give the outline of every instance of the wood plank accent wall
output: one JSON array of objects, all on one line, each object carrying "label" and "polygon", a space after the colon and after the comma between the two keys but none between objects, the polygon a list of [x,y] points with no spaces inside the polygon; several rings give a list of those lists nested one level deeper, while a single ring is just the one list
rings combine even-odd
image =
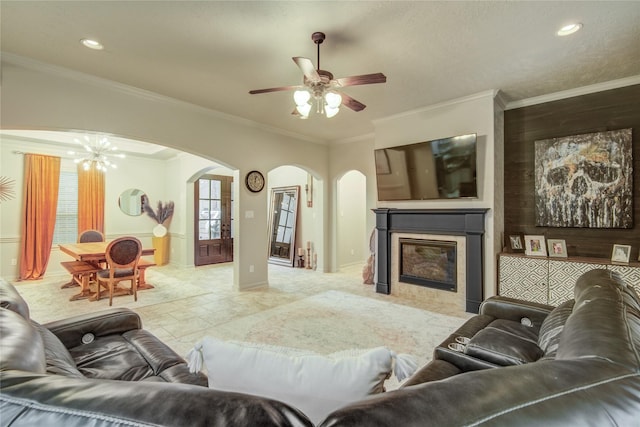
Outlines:
[{"label": "wood plank accent wall", "polygon": [[[504,194],[505,241],[512,234],[526,234],[543,235],[548,239],[566,239],[568,256],[610,258],[613,243],[632,245],[631,260],[638,260],[640,240],[640,84],[626,87],[505,111]],[[535,222],[534,188],[535,184],[534,163],[534,141],[543,139],[620,129],[632,128],[633,142],[634,194],[634,229],[601,229],[536,227]]]}]

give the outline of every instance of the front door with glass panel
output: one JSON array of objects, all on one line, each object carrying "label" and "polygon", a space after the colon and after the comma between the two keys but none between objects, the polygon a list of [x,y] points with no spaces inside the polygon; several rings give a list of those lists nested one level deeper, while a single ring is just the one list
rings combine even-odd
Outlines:
[{"label": "front door with glass panel", "polygon": [[195,241],[194,262],[196,266],[233,261],[232,188],[233,178],[228,176],[204,175],[195,183]]}]

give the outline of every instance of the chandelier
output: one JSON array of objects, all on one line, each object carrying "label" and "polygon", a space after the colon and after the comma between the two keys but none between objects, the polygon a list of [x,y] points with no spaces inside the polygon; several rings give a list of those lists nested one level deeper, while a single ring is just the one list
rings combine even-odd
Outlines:
[{"label": "chandelier", "polygon": [[74,142],[83,146],[85,152],[77,153],[69,150],[68,154],[79,157],[74,159],[74,163],[78,164],[82,163],[83,170],[87,171],[93,166],[100,171],[105,172],[110,168],[117,168],[116,164],[112,162],[112,158],[123,158],[126,156],[121,153],[114,153],[118,148],[112,145],[106,136],[94,135],[91,139],[89,135],[84,135],[83,140],[74,137]]}]

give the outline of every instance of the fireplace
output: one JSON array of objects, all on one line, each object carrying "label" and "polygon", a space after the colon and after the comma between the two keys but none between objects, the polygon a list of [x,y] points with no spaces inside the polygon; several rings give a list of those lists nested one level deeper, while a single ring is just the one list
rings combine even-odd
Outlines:
[{"label": "fireplace", "polygon": [[455,241],[448,241],[420,239],[399,238],[399,244],[400,250],[398,251],[399,261],[399,278],[401,282],[453,292],[457,292],[457,245]]},{"label": "fireplace", "polygon": [[[485,217],[487,208],[440,209],[398,209],[380,208],[373,210],[376,214],[376,234],[377,238],[376,255],[376,293],[391,294],[391,286],[416,289],[407,291],[406,296],[427,292],[430,302],[437,293],[439,297],[443,295],[450,300],[446,295],[455,295],[460,299],[458,306],[468,312],[477,313],[483,298],[484,276],[484,252],[483,248]],[[456,262],[458,266],[452,270],[456,272],[455,280],[447,279],[433,287],[417,286],[407,283],[406,277],[399,278],[402,267],[397,254],[400,250],[400,239],[437,241],[439,245],[448,242],[455,242]],[[414,271],[407,276],[415,276]]]}]

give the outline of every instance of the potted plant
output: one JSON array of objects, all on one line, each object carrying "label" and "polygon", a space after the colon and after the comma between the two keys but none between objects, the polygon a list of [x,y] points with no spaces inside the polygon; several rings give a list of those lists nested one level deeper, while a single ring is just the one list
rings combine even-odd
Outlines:
[{"label": "potted plant", "polygon": [[169,255],[169,236],[167,232],[167,227],[163,224],[166,222],[172,217],[174,210],[174,202],[170,201],[165,204],[159,200],[156,211],[153,209],[148,202],[143,204],[143,208],[147,215],[157,222],[157,224],[153,229],[152,243],[155,250],[154,255],[154,260],[157,265],[163,265],[167,264]]}]

